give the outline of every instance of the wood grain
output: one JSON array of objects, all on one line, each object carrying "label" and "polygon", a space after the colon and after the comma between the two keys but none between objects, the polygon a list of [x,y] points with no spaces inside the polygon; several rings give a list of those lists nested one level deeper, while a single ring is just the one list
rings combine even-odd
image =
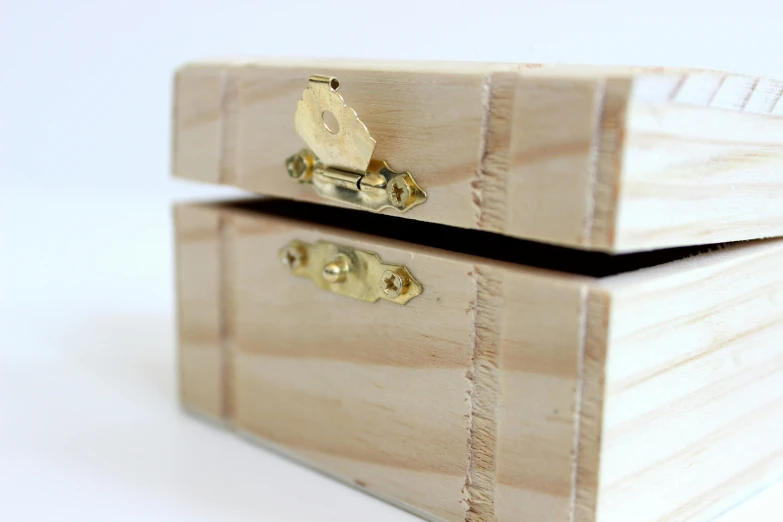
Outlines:
[{"label": "wood grain", "polygon": [[[727,109],[719,89],[711,94],[712,103],[724,103],[719,110],[711,110],[708,122],[704,120],[705,106],[643,101],[634,102],[629,106],[623,176],[619,198],[618,241],[629,249],[642,249],[651,244],[657,247],[681,244],[681,237],[698,238],[694,243],[711,243],[781,235],[783,200],[783,111],[774,116],[748,113],[739,108]],[[756,88],[746,94],[748,104],[756,100],[757,92]],[[783,88],[780,83],[766,99],[777,97]],[[759,102],[760,109],[770,107],[771,103]]]},{"label": "wood grain", "polygon": [[[573,451],[577,421],[573,392],[579,377],[576,360],[581,348],[581,279],[474,258],[278,217],[261,216],[215,207],[182,207],[177,211],[179,249],[210,245],[222,265],[214,270],[230,288],[221,294],[230,304],[230,324],[215,327],[227,337],[212,336],[200,342],[212,344],[215,365],[230,364],[229,380],[216,388],[225,395],[227,422],[235,428],[372,493],[403,506],[412,506],[434,520],[516,520],[520,512],[543,520],[561,520],[569,516],[572,478],[577,467]],[[378,253],[384,261],[405,264],[418,279],[426,281],[425,292],[403,307],[382,301],[372,305],[323,291],[307,279],[294,277],[277,261],[277,250],[293,238],[305,241],[326,240]],[[198,293],[206,291],[203,280],[191,283],[191,272],[180,279],[183,310],[203,308]],[[211,229],[196,234],[186,223],[192,209],[217,216],[224,234]],[[559,318],[563,298],[569,300],[568,313]],[[185,327],[181,331],[182,345],[193,334]],[[184,382],[198,388],[198,375]],[[544,322],[536,313],[551,310]]]},{"label": "wood grain", "polygon": [[575,449],[577,464],[572,493],[572,515],[570,519],[574,522],[597,522],[596,512],[598,500],[603,430],[603,411],[605,391],[605,373],[611,304],[611,293],[592,284],[583,294],[586,304],[586,314],[584,318],[584,350],[581,354],[580,376],[579,385],[576,391],[576,398],[579,413]]},{"label": "wood grain", "polygon": [[341,78],[340,91],[378,141],[375,157],[387,160],[394,169],[409,169],[428,194],[428,201],[402,215],[391,209],[384,211],[395,216],[488,231],[586,249],[617,252],[783,235],[783,82],[717,72],[670,69],[489,64],[264,60],[186,65],[177,72],[175,86],[173,175],[204,182],[229,184],[257,193],[335,205],[317,196],[312,187],[290,180],[284,168],[284,159],[304,146],[293,126],[293,112],[311,73],[327,73]]},{"label": "wood grain", "polygon": [[[590,225],[588,217],[592,212],[596,156],[598,148],[595,141],[599,125],[604,86],[600,80],[592,78],[531,77],[517,82],[514,108],[511,118],[513,128],[509,154],[507,217],[502,231],[511,235],[543,241],[559,238],[582,245],[590,243]],[[569,186],[574,190],[563,190]]]},{"label": "wood grain", "polygon": [[181,402],[187,407],[220,422],[225,417],[224,400],[223,352],[221,342],[223,287],[220,273],[221,267],[220,214],[210,209],[184,205],[175,207],[174,217],[177,230],[176,253],[179,353],[179,387]]},{"label": "wood grain", "polygon": [[780,432],[783,419],[783,276],[783,239],[732,247],[720,252],[605,280],[602,284],[612,294],[612,304],[606,364],[598,517],[601,522],[627,521],[687,521],[709,520],[776,477],[783,476],[783,437]]},{"label": "wood grain", "polygon": [[[563,521],[584,522],[708,520],[783,474],[783,341],[783,239],[746,243],[661,265],[599,279],[518,266],[236,207],[204,204],[176,208],[182,401],[190,409],[220,420],[237,431],[354,486],[434,521]],[[425,290],[403,307],[384,301],[371,304],[323,291],[306,278],[294,277],[278,263],[277,250],[291,240],[332,242],[378,253],[384,261],[406,265]]]},{"label": "wood grain", "polygon": [[497,516],[501,521],[530,520],[562,521],[570,519],[573,477],[576,472],[575,440],[578,428],[578,405],[576,393],[580,376],[579,360],[583,347],[584,286],[565,277],[545,277],[541,274],[521,272],[504,277],[504,327],[500,368],[501,408],[499,412],[498,479]]}]

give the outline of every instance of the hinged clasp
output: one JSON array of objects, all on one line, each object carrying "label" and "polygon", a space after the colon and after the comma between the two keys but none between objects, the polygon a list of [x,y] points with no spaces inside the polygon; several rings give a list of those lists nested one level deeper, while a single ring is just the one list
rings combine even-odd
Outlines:
[{"label": "hinged clasp", "polygon": [[309,147],[288,158],[286,164],[290,176],[303,183],[311,183],[320,196],[370,210],[379,211],[391,206],[403,212],[426,201],[427,195],[409,172],[395,172],[386,162],[371,159],[376,143],[353,109],[346,105],[341,95],[337,93],[339,82],[336,78],[318,75],[312,75],[299,103],[295,115],[295,129]]},{"label": "hinged clasp", "polygon": [[295,240],[280,249],[279,256],[281,261],[293,274],[310,278],[321,288],[339,294],[369,302],[373,302],[383,299],[402,305],[422,293],[422,287],[405,266],[383,263],[377,254],[323,241],[310,244]]}]

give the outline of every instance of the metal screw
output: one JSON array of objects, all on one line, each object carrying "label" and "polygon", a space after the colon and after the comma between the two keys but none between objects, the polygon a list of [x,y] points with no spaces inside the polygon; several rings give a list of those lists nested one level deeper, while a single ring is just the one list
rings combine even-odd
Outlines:
[{"label": "metal screw", "polygon": [[386,188],[389,199],[393,206],[399,209],[405,208],[411,195],[411,186],[406,176],[397,176],[388,183]]},{"label": "metal screw", "polygon": [[306,182],[310,180],[318,158],[310,150],[305,148],[286,159],[286,167],[288,172],[291,177],[301,182]]},{"label": "metal screw", "polygon": [[289,245],[281,250],[279,254],[282,264],[293,270],[305,265],[307,261],[307,251],[302,245]]},{"label": "metal screw", "polygon": [[388,269],[383,274],[379,282],[380,287],[388,298],[393,299],[399,297],[402,292],[404,284],[402,277]]},{"label": "metal screw", "polygon": [[289,174],[292,178],[297,179],[301,178],[305,173],[307,169],[307,164],[305,160],[301,154],[296,154],[286,159],[286,166]]}]

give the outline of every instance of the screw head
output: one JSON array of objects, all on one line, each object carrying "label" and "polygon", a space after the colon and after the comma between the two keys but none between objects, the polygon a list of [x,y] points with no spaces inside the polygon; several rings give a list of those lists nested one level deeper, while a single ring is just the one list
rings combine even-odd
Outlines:
[{"label": "screw head", "polygon": [[380,287],[386,296],[391,299],[399,297],[403,290],[404,282],[401,276],[387,269],[383,274],[379,282]]},{"label": "screw head", "polygon": [[400,209],[405,208],[411,195],[411,185],[406,176],[395,176],[387,185],[386,189],[389,200],[394,207]]},{"label": "screw head", "polygon": [[307,170],[307,163],[302,155],[303,154],[296,154],[286,159],[286,166],[289,174],[292,178],[297,179],[301,178]]},{"label": "screw head", "polygon": [[279,256],[282,264],[292,270],[294,270],[306,264],[307,260],[307,251],[303,246],[297,245],[289,245],[280,251]]}]

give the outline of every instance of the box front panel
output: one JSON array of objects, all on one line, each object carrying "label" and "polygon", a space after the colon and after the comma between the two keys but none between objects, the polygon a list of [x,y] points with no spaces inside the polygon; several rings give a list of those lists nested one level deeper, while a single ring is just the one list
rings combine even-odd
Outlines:
[{"label": "box front panel", "polygon": [[[182,318],[206,316],[198,328],[210,326],[213,336],[203,342],[212,356],[208,380],[193,373],[187,385],[212,397],[215,413],[235,430],[369,492],[433,520],[468,521],[567,520],[573,511],[579,405],[580,355],[584,335],[584,284],[579,279],[264,214],[205,206],[180,209],[178,223],[179,258],[210,270],[194,270],[180,262],[180,294],[196,292],[201,298],[180,300]],[[327,291],[281,264],[278,251],[294,239],[311,245],[321,241],[377,254],[383,262],[406,266],[424,291],[403,306],[384,300],[370,303]],[[192,365],[192,326],[181,330],[183,373]],[[198,393],[182,394],[186,405],[198,404]]]},{"label": "box front panel", "polygon": [[[467,264],[414,255],[402,248],[386,247],[254,218],[236,218],[232,224],[235,228],[233,294],[236,312],[234,345],[236,428],[248,432],[371,491],[414,506],[448,520],[464,520],[465,508],[461,496],[466,477],[470,386],[465,374],[471,363],[473,323],[470,311],[474,292]],[[425,293],[403,306],[385,301],[369,303],[325,291],[306,278],[294,276],[278,259],[277,251],[293,239],[309,242],[328,241],[375,252],[386,262],[406,265],[426,288]]]}]

